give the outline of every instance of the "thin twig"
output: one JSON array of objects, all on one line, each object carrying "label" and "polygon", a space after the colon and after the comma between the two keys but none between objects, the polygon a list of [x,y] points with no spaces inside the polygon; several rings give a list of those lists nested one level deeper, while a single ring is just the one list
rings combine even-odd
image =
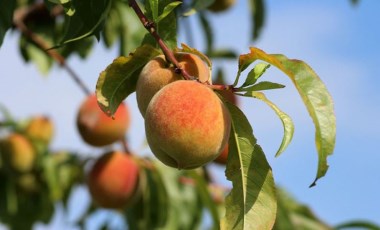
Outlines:
[{"label": "thin twig", "polygon": [[[39,11],[47,10],[45,4],[41,2],[42,3],[37,3],[33,5],[28,8],[21,8],[16,10],[14,14],[13,23],[16,28],[25,36],[42,50],[48,55],[54,59],[57,63],[69,73],[69,75],[76,83],[82,90],[86,95],[90,95],[92,93],[81,80],[74,70],[68,65],[64,57],[59,53],[55,50],[50,48],[43,38],[36,34],[27,27],[25,23],[25,19],[29,16]],[[55,8],[55,10],[52,10],[54,17],[60,11]]]},{"label": "thin twig", "polygon": [[168,47],[162,39],[157,32],[154,22],[150,21],[141,10],[139,6],[135,0],[129,0],[129,6],[133,9],[140,20],[141,22],[147,30],[154,38],[160,47],[164,54],[167,60],[171,63],[176,67],[176,72],[183,75],[183,77],[187,80],[196,80],[195,77],[188,74],[185,69],[181,68],[181,67],[178,61],[175,57],[174,54]]}]

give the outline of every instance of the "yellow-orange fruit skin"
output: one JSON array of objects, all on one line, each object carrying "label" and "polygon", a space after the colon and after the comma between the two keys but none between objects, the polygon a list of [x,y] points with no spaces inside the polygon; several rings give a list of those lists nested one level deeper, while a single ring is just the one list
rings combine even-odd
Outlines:
[{"label": "yellow-orange fruit skin", "polygon": [[87,182],[90,193],[94,201],[100,206],[104,208],[115,209],[120,209],[128,205],[136,194],[139,181],[139,167],[133,158],[122,152],[114,151],[116,152],[109,152],[99,157],[89,172]]},{"label": "yellow-orange fruit skin", "polygon": [[180,80],[167,85],[158,92],[152,99],[146,111],[145,123],[145,127],[148,144],[155,156],[165,164],[172,167],[182,169],[191,169],[199,167],[215,159],[220,153],[228,141],[231,123],[231,119],[228,111],[216,94],[209,87],[194,81]]},{"label": "yellow-orange fruit skin", "polygon": [[235,4],[236,0],[215,0],[214,3],[209,6],[208,9],[209,10],[215,13],[223,12],[224,11],[228,9],[233,5]]},{"label": "yellow-orange fruit skin", "polygon": [[109,117],[101,110],[99,106],[95,95],[91,95],[82,103],[79,109],[77,116],[77,124],[78,130],[83,140],[87,143],[93,146],[98,147],[105,146],[111,144],[120,139],[124,136],[129,126],[130,122],[130,116],[129,111],[126,105],[122,103],[119,107],[114,115],[114,118]]},{"label": "yellow-orange fruit skin", "polygon": [[228,147],[228,143],[227,143],[221,153],[214,161],[214,162],[225,165],[227,162],[229,149]]},{"label": "yellow-orange fruit skin", "polygon": [[42,116],[38,116],[33,118],[32,118],[26,128],[25,133],[28,137],[34,141],[39,141],[45,144],[49,144],[53,136],[54,131],[54,127],[52,122],[48,117]]},{"label": "yellow-orange fruit skin", "polygon": [[0,150],[5,162],[10,165],[12,169],[21,173],[29,172],[33,169],[36,157],[36,152],[33,146],[29,140],[24,136],[20,134],[15,133],[8,136],[5,140],[1,141]]},{"label": "yellow-orange fruit skin", "polygon": [[[174,81],[182,79],[182,75],[175,72],[175,67],[166,62],[164,55],[159,55],[151,60],[145,65],[140,74],[137,82],[136,89],[136,97],[139,109],[143,117],[145,116],[145,112],[151,99],[161,88]],[[174,54],[182,69],[185,69],[188,74],[197,78],[202,82],[206,82],[211,83],[210,73],[210,69],[203,60],[196,55],[188,53],[179,52]]]}]

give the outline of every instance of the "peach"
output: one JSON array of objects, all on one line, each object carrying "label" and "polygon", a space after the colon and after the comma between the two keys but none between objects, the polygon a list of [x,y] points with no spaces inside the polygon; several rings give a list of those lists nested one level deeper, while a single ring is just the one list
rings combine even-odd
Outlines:
[{"label": "peach", "polygon": [[95,202],[101,207],[113,209],[122,209],[132,201],[137,194],[139,179],[139,167],[133,158],[123,152],[115,151],[113,152],[109,152],[98,158],[89,173],[87,182],[90,193]]},{"label": "peach", "polygon": [[93,146],[98,147],[105,146],[113,143],[118,140],[122,139],[125,134],[130,123],[130,117],[129,112],[125,104],[121,104],[114,115],[114,118],[109,117],[101,110],[99,106],[95,95],[90,95],[92,96],[87,97],[80,107],[77,116],[77,126],[80,134],[83,140],[87,143]]},{"label": "peach", "polygon": [[49,144],[53,136],[54,129],[52,121],[47,117],[45,116],[36,116],[30,120],[25,130],[25,133],[31,140],[41,142],[46,145]]},{"label": "peach", "polygon": [[211,12],[217,13],[222,12],[228,9],[233,5],[235,4],[236,0],[215,0],[208,8],[208,10],[213,11]]},{"label": "peach", "polygon": [[229,135],[231,123],[230,115],[227,109],[217,95],[208,87],[198,82],[185,80],[180,80],[169,84],[161,89],[152,99],[147,108],[145,119],[145,128],[148,143],[154,155],[166,165],[180,169],[192,169],[203,165],[215,159],[221,152],[227,143]]},{"label": "peach", "polygon": [[21,173],[29,172],[33,169],[36,157],[36,152],[31,142],[24,136],[20,134],[14,133],[7,137],[5,140],[1,141],[0,148],[0,153],[1,153],[5,163],[11,166],[11,168]]},{"label": "peach", "polygon": [[214,161],[214,162],[225,165],[227,163],[228,155],[229,148],[228,147],[228,143],[227,143],[221,153]]},{"label": "peach", "polygon": [[[151,99],[161,88],[170,83],[174,81],[183,79],[181,74],[176,73],[174,66],[167,62],[164,55],[159,55],[147,63],[142,70],[139,76],[136,87],[136,96],[139,109],[143,117],[145,117],[145,112]],[[185,69],[190,75],[196,77],[199,81],[203,82],[207,82],[211,84],[211,77],[210,70],[206,63],[200,58],[197,55],[189,53],[179,52],[175,54],[175,58],[179,61],[181,68]]]}]

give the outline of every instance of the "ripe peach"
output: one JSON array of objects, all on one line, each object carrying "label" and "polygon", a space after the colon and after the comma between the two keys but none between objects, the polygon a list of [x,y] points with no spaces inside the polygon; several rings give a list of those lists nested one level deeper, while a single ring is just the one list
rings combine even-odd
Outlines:
[{"label": "ripe peach", "polygon": [[90,145],[98,147],[107,145],[111,144],[120,139],[124,136],[129,125],[130,121],[130,117],[129,112],[125,104],[121,104],[114,115],[114,119],[108,116],[101,110],[99,106],[95,95],[90,95],[92,96],[87,97],[80,107],[79,111],[77,115],[77,126],[80,134],[83,140]]},{"label": "ripe peach", "polygon": [[227,109],[216,94],[209,87],[194,81],[180,80],[169,84],[160,90],[152,99],[147,108],[145,119],[145,128],[148,143],[154,155],[165,164],[169,166],[181,169],[192,169],[203,165],[215,159],[222,151],[228,140],[231,124],[230,115]]},{"label": "ripe peach", "polygon": [[113,152],[109,152],[98,158],[89,173],[87,182],[90,193],[95,202],[103,208],[120,209],[124,207],[132,201],[138,190],[139,174],[139,168],[136,162],[128,155],[122,152],[115,151]]},{"label": "ripe peach", "polygon": [[[143,117],[145,117],[145,112],[151,99],[161,88],[170,83],[174,81],[183,79],[181,74],[175,73],[175,67],[166,61],[164,55],[159,55],[147,63],[142,70],[139,76],[136,87],[136,96],[139,109]],[[211,84],[211,77],[210,70],[206,63],[200,58],[197,55],[189,53],[179,52],[175,53],[175,57],[179,62],[182,68],[186,70],[191,76],[195,76],[202,82],[207,82]]]},{"label": "ripe peach", "polygon": [[25,133],[31,140],[41,142],[45,144],[49,144],[53,136],[53,129],[54,129],[52,121],[47,117],[43,116],[37,116],[33,118],[32,118],[26,128]]},{"label": "ripe peach", "polygon": [[228,143],[227,143],[221,153],[214,161],[214,162],[225,165],[227,163],[228,155],[229,148],[228,147]]},{"label": "ripe peach", "polygon": [[5,140],[1,141],[0,148],[0,153],[1,153],[5,163],[9,165],[13,169],[21,173],[27,172],[31,171],[34,166],[35,161],[36,157],[36,152],[33,146],[29,140],[24,136],[20,134],[14,133],[7,137]]},{"label": "ripe peach", "polygon": [[215,13],[223,12],[224,11],[228,9],[233,5],[235,4],[236,0],[215,0],[214,3],[209,6],[208,9],[209,10]]}]

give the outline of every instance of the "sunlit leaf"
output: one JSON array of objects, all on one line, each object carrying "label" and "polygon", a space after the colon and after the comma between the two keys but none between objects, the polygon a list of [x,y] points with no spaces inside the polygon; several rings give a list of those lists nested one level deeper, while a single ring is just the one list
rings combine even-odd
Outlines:
[{"label": "sunlit leaf", "polygon": [[328,169],[327,158],[334,150],[336,134],[336,120],[334,112],[333,103],[332,99],[326,87],[316,73],[305,63],[299,60],[289,59],[283,55],[268,54],[257,48],[251,47],[250,53],[240,56],[239,61],[239,71],[246,68],[253,62],[257,60],[261,60],[269,63],[275,66],[285,73],[292,81],[299,93],[314,123],[316,131],[315,135],[315,139],[318,156],[318,165],[317,174],[315,179],[311,186],[314,186],[317,180],[325,175]]},{"label": "sunlit leaf", "polygon": [[245,81],[241,87],[245,87],[256,83],[256,82],[265,72],[270,66],[269,64],[265,63],[259,63],[249,72]]},{"label": "sunlit leaf", "polygon": [[159,1],[157,0],[149,0],[149,2],[152,14],[152,20],[156,22],[157,18],[158,18],[158,14],[159,8],[158,9]]},{"label": "sunlit leaf", "polygon": [[267,81],[263,81],[248,87],[242,88],[238,88],[237,90],[238,92],[245,91],[249,91],[247,92],[254,91],[261,91],[266,90],[277,89],[284,88],[285,86],[281,84]]},{"label": "sunlit leaf", "polygon": [[333,228],[336,230],[353,229],[372,230],[380,230],[380,226],[376,224],[369,221],[363,220],[354,220],[356,221],[351,221],[344,223],[338,225]]},{"label": "sunlit leaf", "polygon": [[231,104],[227,103],[228,108],[232,117],[232,129],[230,135],[228,160],[225,173],[228,180],[232,181],[233,187],[226,199],[226,215],[221,221],[221,229],[244,229],[261,230],[272,229],[275,221],[277,205],[275,187],[272,171],[261,148],[253,135],[253,131],[249,122],[241,110]]},{"label": "sunlit leaf", "polygon": [[[161,38],[170,49],[173,49],[177,47],[177,20],[175,12],[171,12],[161,20],[155,24],[156,31],[160,36]],[[172,0],[159,0],[158,3],[158,15],[161,15],[163,13],[166,6],[173,2]],[[158,45],[153,36],[149,33],[147,33],[144,38],[142,44],[148,44],[154,46],[158,48]],[[151,6],[149,1],[145,1],[145,7],[146,11],[145,14],[149,19],[153,21],[153,14]]]},{"label": "sunlit leaf", "polygon": [[137,79],[140,72],[144,65],[152,58],[159,54],[158,50],[148,45],[145,45],[138,48],[131,54],[127,57],[122,56],[115,59],[105,70],[100,73],[96,87],[96,93],[99,105],[103,111],[112,116],[120,104],[127,96],[135,91]]},{"label": "sunlit leaf", "polygon": [[165,7],[163,12],[158,18],[154,19],[156,23],[160,22],[163,19],[169,15],[169,14],[179,5],[183,3],[180,1],[176,1],[171,3],[166,6]]},{"label": "sunlit leaf", "polygon": [[274,103],[267,99],[265,95],[263,93],[259,92],[248,92],[243,95],[254,97],[263,101],[275,111],[277,115],[280,119],[283,125],[284,131],[284,133],[282,141],[280,146],[276,154],[276,158],[278,156],[287,148],[291,141],[293,137],[294,131],[294,125],[292,120],[289,115],[288,115],[279,109]]},{"label": "sunlit leaf", "polygon": [[198,12],[198,11],[206,9],[206,8],[212,4],[215,0],[195,0],[191,2],[193,3],[192,4],[190,8],[182,15],[186,16],[189,16]]}]

